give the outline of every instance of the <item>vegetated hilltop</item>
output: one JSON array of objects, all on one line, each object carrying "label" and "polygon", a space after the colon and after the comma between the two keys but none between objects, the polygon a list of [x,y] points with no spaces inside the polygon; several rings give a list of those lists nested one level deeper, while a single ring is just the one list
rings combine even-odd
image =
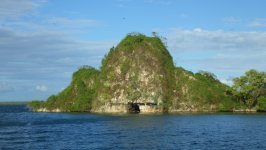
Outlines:
[{"label": "vegetated hilltop", "polygon": [[179,67],[175,67],[171,56],[160,38],[156,36],[150,37],[140,34],[129,34],[115,47],[111,48],[109,52],[102,61],[102,67],[99,71],[91,67],[83,67],[73,74],[72,82],[68,87],[57,95],[49,97],[47,101],[43,102],[34,101],[30,105],[34,111],[81,111],[104,112],[157,112],[190,111],[209,111],[232,110],[235,104],[230,95],[226,95],[226,90],[228,87],[215,78],[212,74],[205,72],[194,74]]}]

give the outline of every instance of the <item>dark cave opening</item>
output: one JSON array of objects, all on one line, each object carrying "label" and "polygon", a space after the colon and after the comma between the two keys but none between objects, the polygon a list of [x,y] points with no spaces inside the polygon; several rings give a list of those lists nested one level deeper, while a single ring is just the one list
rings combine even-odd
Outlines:
[{"label": "dark cave opening", "polygon": [[131,113],[139,113],[140,111],[139,105],[136,103],[129,102],[128,105],[128,111]]}]

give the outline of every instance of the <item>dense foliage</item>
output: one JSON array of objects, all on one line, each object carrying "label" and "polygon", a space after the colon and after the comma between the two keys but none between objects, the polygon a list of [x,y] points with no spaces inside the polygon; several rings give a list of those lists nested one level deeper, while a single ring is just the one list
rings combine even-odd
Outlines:
[{"label": "dense foliage", "polygon": [[229,111],[233,110],[236,105],[231,96],[226,95],[226,90],[228,87],[227,85],[223,84],[217,79],[215,75],[209,72],[201,71],[200,72],[195,74],[180,67],[176,67],[176,90],[178,93],[178,102],[176,107],[181,104],[183,103],[193,108],[194,109],[200,110],[221,111]]},{"label": "dense foliage", "polygon": [[259,72],[255,70],[250,70],[246,72],[244,76],[241,76],[233,80],[234,83],[232,87],[229,91],[229,93],[233,95],[238,101],[241,105],[242,103],[242,107],[246,107],[250,109],[252,108],[256,108],[265,110],[266,108],[266,82],[266,76],[265,72]]},{"label": "dense foliage", "polygon": [[44,107],[49,110],[59,109],[62,111],[90,111],[91,107],[92,100],[94,99],[95,91],[95,86],[97,78],[99,71],[91,67],[87,66],[83,66],[77,71],[73,74],[72,81],[70,85],[65,89],[61,92],[59,94],[50,96],[47,101],[43,102],[34,101],[30,103],[30,107],[34,109],[36,109]]}]

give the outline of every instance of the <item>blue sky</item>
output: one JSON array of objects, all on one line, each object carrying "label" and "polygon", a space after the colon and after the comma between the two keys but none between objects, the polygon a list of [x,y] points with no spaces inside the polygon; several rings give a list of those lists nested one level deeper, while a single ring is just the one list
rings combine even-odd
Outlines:
[{"label": "blue sky", "polygon": [[266,1],[262,0],[222,0],[218,1],[210,0],[88,0],[67,1],[63,0],[1,0],[0,9],[0,101],[19,101],[39,99],[44,101],[50,94],[56,94],[62,90],[70,83],[73,72],[83,65],[89,65],[99,68],[101,60],[111,47],[115,45],[130,32],[139,32],[150,36],[153,31],[167,38],[167,45],[176,65],[181,66],[194,72],[205,70],[215,73],[221,81],[230,85],[232,78],[242,75],[246,71],[253,68],[262,71],[266,71],[266,15],[265,11]]}]

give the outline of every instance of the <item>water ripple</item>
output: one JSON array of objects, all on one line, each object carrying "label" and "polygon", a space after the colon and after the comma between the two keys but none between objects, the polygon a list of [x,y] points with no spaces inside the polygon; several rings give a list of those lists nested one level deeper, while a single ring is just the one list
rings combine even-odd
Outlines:
[{"label": "water ripple", "polygon": [[0,106],[0,149],[54,149],[64,149],[68,150],[75,149],[97,149],[101,150],[108,149],[121,149],[125,150],[130,149],[205,149],[241,149],[245,150],[254,149],[266,149],[266,142],[264,142],[266,131],[266,114],[255,114],[251,115],[245,114],[190,114],[168,115],[122,115],[118,116],[110,115],[100,115],[84,113],[38,113],[30,112],[23,106]]}]

